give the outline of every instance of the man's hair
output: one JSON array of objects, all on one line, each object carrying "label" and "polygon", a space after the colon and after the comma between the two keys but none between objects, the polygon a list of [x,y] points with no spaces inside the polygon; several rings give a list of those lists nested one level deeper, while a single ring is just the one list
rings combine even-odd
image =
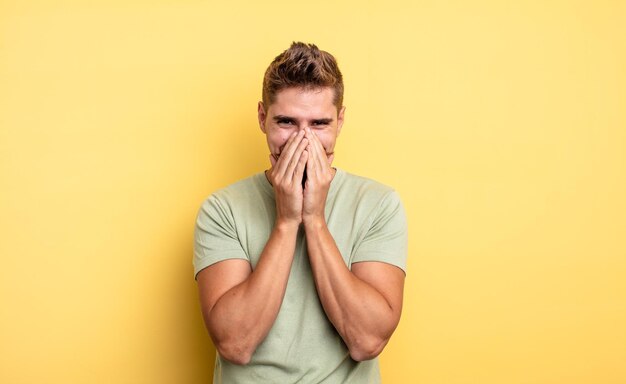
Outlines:
[{"label": "man's hair", "polygon": [[266,70],[263,82],[262,99],[266,107],[275,101],[276,94],[281,90],[292,87],[301,87],[307,89],[314,89],[324,87],[331,87],[334,91],[334,103],[338,110],[341,108],[343,100],[343,79],[335,58],[329,53],[318,49],[314,44],[307,44],[300,42],[293,42],[289,48],[275,58]]}]

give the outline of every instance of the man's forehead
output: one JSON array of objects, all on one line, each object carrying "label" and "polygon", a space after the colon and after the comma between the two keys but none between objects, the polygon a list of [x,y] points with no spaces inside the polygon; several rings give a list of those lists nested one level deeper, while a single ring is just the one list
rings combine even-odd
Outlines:
[{"label": "man's forehead", "polygon": [[337,111],[336,107],[333,102],[334,96],[334,91],[331,87],[311,88],[287,88],[277,92],[274,102],[269,107],[270,113],[274,115],[282,115],[296,117],[303,115],[309,116],[311,114],[317,115],[322,114],[327,115],[335,115]]}]

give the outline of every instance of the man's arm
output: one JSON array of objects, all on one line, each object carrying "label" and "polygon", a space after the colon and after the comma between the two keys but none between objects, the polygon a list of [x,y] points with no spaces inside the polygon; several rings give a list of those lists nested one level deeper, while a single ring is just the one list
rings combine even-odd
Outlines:
[{"label": "man's arm", "polygon": [[247,364],[259,343],[265,338],[276,318],[283,299],[293,258],[298,227],[281,226],[277,225],[272,232],[255,270],[253,272],[248,261],[239,259],[224,260],[202,270],[197,275],[202,312],[205,324],[218,351],[223,358],[236,364]]},{"label": "man's arm", "polygon": [[380,262],[362,262],[353,264],[351,272],[347,267],[327,227],[325,222],[307,221],[305,225],[306,236],[309,256],[318,293],[326,314],[337,330],[346,344],[353,359],[359,361],[371,359],[379,355],[389,340],[399,321],[402,307],[404,280],[404,272],[398,267]]},{"label": "man's arm", "polygon": [[253,272],[247,260],[234,259],[221,261],[202,270],[197,274],[202,311],[205,324],[218,351],[223,358],[236,364],[247,364],[258,346],[263,340],[271,328],[279,311],[285,292],[294,255],[298,228],[302,219],[302,187],[301,182],[307,158],[307,141],[302,134],[292,135],[278,161],[270,157],[272,167],[268,176],[275,190],[277,215],[275,225],[256,266]]},{"label": "man's arm", "polygon": [[333,175],[330,165],[332,158],[328,159],[322,146],[316,135],[308,131],[309,145],[309,159],[307,163],[307,180],[304,193],[303,219],[310,261],[317,290],[325,312],[346,344],[353,359],[359,361],[375,358],[381,352],[389,340],[399,321],[402,307],[404,280],[404,272],[396,266],[380,262],[362,262],[353,264],[351,272],[346,265],[326,224],[324,213],[327,194]]}]

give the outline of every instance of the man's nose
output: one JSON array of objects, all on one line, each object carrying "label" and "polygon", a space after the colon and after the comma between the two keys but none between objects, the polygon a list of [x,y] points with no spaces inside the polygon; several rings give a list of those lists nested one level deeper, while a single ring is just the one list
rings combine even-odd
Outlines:
[{"label": "man's nose", "polygon": [[310,128],[312,129],[308,124],[304,123],[301,123],[303,124],[297,127],[298,132],[299,132],[306,129],[306,128]]}]

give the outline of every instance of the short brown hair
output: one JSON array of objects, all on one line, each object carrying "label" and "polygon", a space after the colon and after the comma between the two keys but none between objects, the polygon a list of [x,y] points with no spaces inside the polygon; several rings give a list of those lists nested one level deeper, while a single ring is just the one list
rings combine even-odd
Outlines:
[{"label": "short brown hair", "polygon": [[263,82],[262,99],[264,104],[268,106],[275,101],[276,94],[281,90],[292,87],[302,87],[306,89],[325,87],[331,87],[334,91],[334,103],[339,111],[343,101],[343,79],[335,58],[330,53],[320,50],[313,44],[307,44],[300,42],[293,42],[289,48],[275,58],[266,70]]}]

